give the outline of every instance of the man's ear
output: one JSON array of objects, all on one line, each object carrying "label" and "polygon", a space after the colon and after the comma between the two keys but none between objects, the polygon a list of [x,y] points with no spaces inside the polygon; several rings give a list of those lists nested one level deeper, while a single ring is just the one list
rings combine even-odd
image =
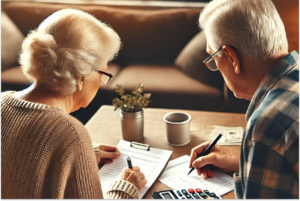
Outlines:
[{"label": "man's ear", "polygon": [[236,74],[240,74],[241,67],[239,58],[235,50],[229,46],[225,45],[223,47],[223,51],[227,53],[231,58],[233,67],[234,67],[234,70]]},{"label": "man's ear", "polygon": [[83,88],[84,76],[80,77],[77,81],[77,89],[78,91],[82,91]]}]

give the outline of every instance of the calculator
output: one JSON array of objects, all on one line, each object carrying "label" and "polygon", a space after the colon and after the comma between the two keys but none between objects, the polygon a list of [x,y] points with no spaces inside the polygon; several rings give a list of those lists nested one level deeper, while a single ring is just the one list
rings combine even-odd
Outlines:
[{"label": "calculator", "polygon": [[213,192],[211,192],[208,190],[203,190],[199,188],[187,188],[189,189],[171,190],[167,190],[163,191],[155,192],[152,193],[152,197],[155,199],[222,199],[221,197],[217,195]]}]

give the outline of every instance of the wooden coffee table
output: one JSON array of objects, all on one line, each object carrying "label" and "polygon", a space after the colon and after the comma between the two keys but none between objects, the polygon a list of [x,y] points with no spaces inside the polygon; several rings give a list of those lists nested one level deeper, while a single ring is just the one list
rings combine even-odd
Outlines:
[{"label": "wooden coffee table", "polygon": [[[245,130],[246,123],[244,114],[228,113],[183,110],[167,109],[160,109],[146,108],[144,111],[144,139],[138,142],[148,144],[152,147],[174,151],[170,159],[172,160],[183,155],[190,155],[191,149],[204,142],[197,137],[201,134],[201,130],[207,125],[215,125],[235,127],[242,126]],[[121,123],[118,111],[114,111],[114,106],[102,106],[85,126],[87,129],[93,143],[97,143],[108,144],[116,146],[122,137],[121,128]],[[175,147],[168,145],[166,135],[166,126],[163,117],[167,112],[188,112],[191,116],[190,129],[191,139],[190,143],[181,147]],[[145,194],[144,199],[152,199],[151,193],[154,192],[169,189],[171,189],[157,180],[147,193]],[[222,196],[223,199],[233,199],[235,198],[233,190],[232,191]],[[226,147],[240,153],[240,146],[224,146]]]}]

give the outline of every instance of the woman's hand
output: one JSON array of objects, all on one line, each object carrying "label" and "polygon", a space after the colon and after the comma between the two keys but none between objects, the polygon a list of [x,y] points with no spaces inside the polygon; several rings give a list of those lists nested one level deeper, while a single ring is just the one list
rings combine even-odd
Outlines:
[{"label": "woman's hand", "polygon": [[92,146],[94,146],[94,147],[98,153],[96,153],[97,158],[97,162],[101,165],[100,166],[106,163],[114,162],[113,161],[113,159],[118,158],[120,156],[120,152],[118,150],[115,146],[106,145],[102,144],[97,144]]},{"label": "woman's hand", "polygon": [[132,169],[128,168],[124,169],[119,178],[119,179],[124,180],[125,180],[131,183],[137,187],[139,191],[147,184],[147,180],[142,172],[140,172],[140,168],[137,166],[133,166],[133,168]]},{"label": "woman's hand", "polygon": [[208,155],[200,157],[196,160],[198,154],[202,153],[208,146],[210,144],[210,140],[192,149],[190,158],[189,167],[194,167],[199,175],[203,174],[204,178],[208,177],[213,177],[215,176],[213,172],[209,169],[208,165],[213,165],[217,169],[224,172],[238,172],[239,170],[239,155],[217,144],[214,146]]}]

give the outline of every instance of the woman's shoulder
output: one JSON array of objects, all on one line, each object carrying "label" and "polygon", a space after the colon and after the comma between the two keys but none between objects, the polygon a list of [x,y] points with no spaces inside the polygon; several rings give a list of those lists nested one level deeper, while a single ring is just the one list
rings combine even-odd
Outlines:
[{"label": "woman's shoulder", "polygon": [[62,111],[46,111],[49,113],[47,118],[52,122],[56,122],[55,124],[57,128],[62,131],[64,130],[68,130],[69,132],[67,133],[71,133],[79,137],[83,135],[88,135],[88,133],[86,129],[82,123],[79,120],[72,116]]},{"label": "woman's shoulder", "polygon": [[11,124],[8,122],[18,122],[22,127],[26,128],[30,127],[32,132],[37,132],[42,133],[47,136],[50,135],[52,139],[62,139],[66,142],[77,142],[90,141],[90,139],[87,131],[83,124],[78,120],[65,112],[60,108],[42,104],[29,102],[13,97],[13,92],[5,92],[1,94],[2,118],[4,125],[1,126],[7,127]]}]

